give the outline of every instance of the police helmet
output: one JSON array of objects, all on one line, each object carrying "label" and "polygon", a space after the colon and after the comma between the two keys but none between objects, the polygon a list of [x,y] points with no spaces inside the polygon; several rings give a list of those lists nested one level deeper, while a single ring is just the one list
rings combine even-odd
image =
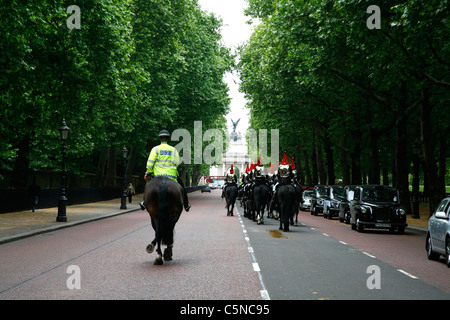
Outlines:
[{"label": "police helmet", "polygon": [[159,138],[168,137],[170,137],[170,133],[166,130],[161,130],[159,133]]}]

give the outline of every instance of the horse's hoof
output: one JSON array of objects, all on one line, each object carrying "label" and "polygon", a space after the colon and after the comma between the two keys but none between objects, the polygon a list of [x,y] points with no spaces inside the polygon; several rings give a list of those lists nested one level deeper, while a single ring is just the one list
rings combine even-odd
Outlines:
[{"label": "horse's hoof", "polygon": [[172,252],[171,248],[166,248],[164,252],[164,255],[163,256],[165,261],[171,261],[172,259]]},{"label": "horse's hoof", "polygon": [[149,254],[153,252],[155,247],[151,242],[146,248],[146,250]]},{"label": "horse's hoof", "polygon": [[154,265],[163,265],[163,262],[161,253],[158,253],[156,259],[154,261]]}]

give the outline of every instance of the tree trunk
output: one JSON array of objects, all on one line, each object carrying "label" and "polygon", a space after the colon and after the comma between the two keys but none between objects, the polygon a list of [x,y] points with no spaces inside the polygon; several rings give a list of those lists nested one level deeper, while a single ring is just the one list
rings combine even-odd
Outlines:
[{"label": "tree trunk", "polygon": [[[116,165],[117,161],[116,160],[117,152],[115,148],[112,148],[108,147],[109,151],[108,160],[106,163],[105,173],[105,185],[108,186],[115,186],[116,169]],[[121,170],[123,166],[121,162]],[[121,177],[123,174],[122,172]]]},{"label": "tree trunk", "polygon": [[420,104],[420,116],[421,136],[423,153],[424,163],[424,171],[426,171],[428,182],[428,193],[430,201],[430,214],[434,211],[444,195],[440,192],[438,174],[438,169],[436,164],[435,151],[435,143],[433,139],[433,130],[431,120],[431,114],[432,106],[429,100],[429,94],[427,90],[423,88],[422,93],[422,100]]},{"label": "tree trunk", "polygon": [[97,167],[96,175],[94,185],[96,187],[102,187],[104,186],[105,174],[106,163],[107,163],[109,155],[109,147],[104,147],[102,151],[100,153],[98,162]]},{"label": "tree trunk", "polygon": [[361,184],[361,168],[360,159],[361,155],[360,138],[360,131],[358,130],[352,130],[352,135],[354,143],[351,153],[352,173],[352,183],[353,185],[357,185]]},{"label": "tree trunk", "polygon": [[400,115],[396,125],[397,133],[396,150],[395,154],[397,177],[397,181],[396,185],[399,191],[400,197],[401,202],[405,209],[407,214],[411,214],[412,212],[410,201],[409,183],[408,178],[409,172],[409,168],[407,156],[407,120],[406,116]]},{"label": "tree trunk", "polygon": [[23,189],[23,190],[27,189],[28,181],[29,165],[30,161],[29,161],[30,139],[29,135],[25,135],[19,143],[17,155],[14,162],[14,165],[10,183],[10,187],[17,189]]},{"label": "tree trunk", "polygon": [[132,177],[136,161],[136,149],[133,147],[131,147],[128,158],[127,166],[126,171],[126,176],[125,178],[127,185],[131,182],[131,177]]},{"label": "tree trunk", "polygon": [[378,141],[378,137],[379,135],[375,129],[371,128],[370,127],[368,131],[369,135],[369,160],[370,164],[369,173],[369,184],[380,184],[380,167],[379,162]]},{"label": "tree trunk", "polygon": [[326,174],[323,162],[323,158],[320,140],[320,138],[318,134],[318,128],[316,125],[313,131],[314,131],[315,149],[317,165],[317,168],[319,176],[319,183],[322,184],[326,184],[327,182],[326,178]]},{"label": "tree trunk", "polygon": [[439,151],[440,149],[439,160],[439,185],[440,193],[444,195],[446,192],[445,188],[445,184],[446,170],[447,172],[446,165],[446,151],[448,146],[447,145],[447,134],[448,130],[441,129],[439,137],[440,137],[440,146]]},{"label": "tree trunk", "polygon": [[304,169],[306,180],[306,185],[311,186],[313,185],[313,182],[311,174],[309,158],[308,156],[308,152],[305,150],[303,150],[304,165]]},{"label": "tree trunk", "polygon": [[331,145],[330,138],[327,131],[326,132],[324,142],[324,147],[326,158],[327,163],[328,181],[328,185],[334,185],[336,180],[335,176],[334,163],[334,156],[333,151]]}]

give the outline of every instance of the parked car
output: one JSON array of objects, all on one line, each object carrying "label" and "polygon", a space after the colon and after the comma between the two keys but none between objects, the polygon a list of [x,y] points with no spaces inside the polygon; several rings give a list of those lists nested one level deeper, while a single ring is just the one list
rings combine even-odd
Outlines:
[{"label": "parked car", "polygon": [[201,193],[206,192],[212,193],[211,192],[211,187],[208,185],[203,185],[201,189]]},{"label": "parked car", "polygon": [[323,185],[318,185],[314,187],[313,192],[313,197],[311,201],[311,210],[310,208],[311,215],[313,215],[317,216],[317,214],[323,212],[324,198],[327,194],[327,187]]},{"label": "parked car", "polygon": [[303,211],[304,211],[311,208],[311,203],[313,196],[313,190],[304,190],[302,196],[302,201],[300,205],[300,209]]},{"label": "parked car", "polygon": [[348,185],[344,187],[343,196],[343,197],[340,202],[339,207],[339,221],[341,222],[345,222],[346,224],[350,224],[350,217],[349,204],[352,199],[353,201],[354,191],[357,186],[355,185]]},{"label": "parked car", "polygon": [[443,199],[433,214],[429,219],[428,224],[428,228],[426,240],[426,250],[428,259],[433,260],[438,260],[442,254],[445,258],[447,267],[450,267],[450,225],[449,221],[450,205],[450,197],[446,197],[448,198]]},{"label": "parked car", "polygon": [[399,193],[396,188],[380,185],[363,185],[355,188],[353,200],[349,203],[351,219],[351,226],[353,230],[357,230],[361,232],[366,228],[387,228],[392,232],[397,229],[399,233],[403,233],[407,225],[406,220],[406,215],[405,211],[400,204]]},{"label": "parked car", "polygon": [[324,197],[324,201],[323,214],[324,218],[332,219],[334,216],[338,217],[339,215],[339,206],[344,194],[344,186],[342,185],[331,185],[326,189],[327,193],[327,197]]}]

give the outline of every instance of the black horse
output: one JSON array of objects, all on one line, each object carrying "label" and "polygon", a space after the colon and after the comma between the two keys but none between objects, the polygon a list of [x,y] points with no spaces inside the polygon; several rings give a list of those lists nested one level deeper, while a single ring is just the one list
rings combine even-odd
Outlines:
[{"label": "black horse", "polygon": [[264,210],[266,205],[270,199],[270,190],[268,186],[264,183],[258,183],[254,185],[252,195],[252,203],[254,207],[254,209],[255,215],[254,220],[256,220],[257,224],[263,224],[264,222],[263,215],[264,217]]},{"label": "black horse", "polygon": [[168,246],[164,252],[164,260],[168,261],[172,260],[172,253],[174,233],[174,227],[180,216],[183,209],[183,194],[181,186],[175,181],[165,177],[160,176],[153,179],[146,184],[144,194],[144,205],[150,215],[152,227],[155,231],[155,238],[147,247],[147,252],[151,254],[157,245],[157,257],[153,263],[159,266],[163,264],[161,248],[161,243]]},{"label": "black horse", "polygon": [[[302,190],[300,186],[296,183],[295,185],[294,183],[295,193],[295,202],[293,210],[293,215],[291,218],[291,225],[293,225],[297,226],[298,224],[298,215],[302,198]],[[295,222],[294,219],[294,215],[295,217]]]},{"label": "black horse", "polygon": [[235,183],[231,183],[226,186],[224,190],[224,195],[226,200],[227,216],[233,216],[233,211],[238,194],[238,189],[236,184]]},{"label": "black horse", "polygon": [[296,198],[295,189],[293,185],[289,183],[280,184],[277,189],[276,193],[280,214],[280,225],[279,229],[285,231],[289,231],[289,224],[294,214]]}]

